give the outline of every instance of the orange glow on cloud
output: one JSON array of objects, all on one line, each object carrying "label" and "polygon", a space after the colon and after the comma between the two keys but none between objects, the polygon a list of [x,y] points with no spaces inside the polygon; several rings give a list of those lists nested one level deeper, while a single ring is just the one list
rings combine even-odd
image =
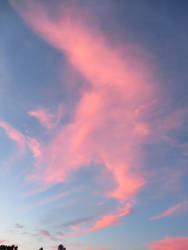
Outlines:
[{"label": "orange glow on cloud", "polygon": [[[31,176],[31,178],[39,179],[52,184],[66,180],[71,172],[91,163],[95,162],[105,166],[112,174],[117,188],[108,192],[107,196],[116,199],[121,203],[133,199],[140,189],[146,182],[139,167],[140,163],[140,148],[151,133],[150,126],[145,117],[146,110],[151,104],[156,95],[152,81],[153,81],[152,75],[148,65],[138,57],[131,56],[130,47],[126,47],[116,48],[109,45],[106,38],[97,30],[87,25],[87,21],[82,18],[82,14],[71,9],[63,9],[61,18],[56,21],[51,21],[42,5],[36,2],[20,1],[11,1],[11,3],[33,30],[43,38],[48,43],[66,55],[71,65],[85,77],[89,82],[90,86],[90,90],[84,90],[75,110],[75,115],[71,123],[61,129],[48,145],[42,148],[42,152],[39,158],[37,172],[35,176]],[[126,207],[124,211],[110,215],[105,215],[92,227],[88,231],[94,231],[118,223],[120,218],[130,213],[130,209]],[[51,117],[41,110],[36,111],[30,111],[29,114],[38,118],[42,125],[48,128],[48,122]],[[142,106],[147,107],[142,111]],[[135,46],[134,50],[139,50]],[[129,56],[125,56],[128,52]]]},{"label": "orange glow on cloud", "polygon": [[165,211],[161,214],[157,216],[152,217],[151,220],[155,220],[168,217],[171,216],[176,215],[184,211],[188,210],[188,201],[184,201],[184,202],[179,203]]},{"label": "orange glow on cloud", "polygon": [[176,237],[172,238],[168,237],[166,239],[156,242],[149,244],[149,249],[152,250],[187,250],[188,248],[188,237]]}]

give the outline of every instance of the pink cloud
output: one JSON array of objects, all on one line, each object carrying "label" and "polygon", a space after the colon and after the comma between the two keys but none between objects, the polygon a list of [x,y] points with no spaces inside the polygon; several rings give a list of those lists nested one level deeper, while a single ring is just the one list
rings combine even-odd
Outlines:
[{"label": "pink cloud", "polygon": [[41,235],[46,237],[50,237],[51,236],[49,232],[46,230],[42,230],[38,233]]},{"label": "pink cloud", "polygon": [[184,201],[184,202],[179,203],[172,207],[168,209],[159,215],[157,216],[152,217],[151,220],[157,220],[163,218],[165,218],[171,216],[176,215],[187,210],[188,210],[188,201]]},{"label": "pink cloud", "polygon": [[188,237],[176,237],[172,238],[168,237],[166,239],[156,242],[149,244],[149,249],[152,250],[187,250],[188,248]]},{"label": "pink cloud", "polygon": [[19,147],[20,151],[24,152],[23,151],[25,150],[26,143],[24,135],[20,132],[14,128],[10,126],[7,122],[3,121],[0,121],[0,127],[4,129],[10,139],[16,142]]},{"label": "pink cloud", "polygon": [[23,153],[27,145],[30,148],[36,158],[37,157],[40,155],[40,145],[36,139],[34,138],[29,137],[28,135],[27,139],[21,132],[14,128],[6,122],[4,121],[0,121],[0,127],[4,129],[9,138],[14,141],[18,145],[21,152]]},{"label": "pink cloud", "polygon": [[[43,146],[41,155],[36,172],[31,178],[42,181],[49,184],[66,181],[71,173],[92,162],[101,164],[112,173],[116,186],[113,190],[109,190],[106,196],[110,198],[115,198],[121,203],[132,200],[135,196],[145,184],[146,180],[140,167],[141,161],[141,145],[150,137],[152,132],[150,124],[146,118],[152,103],[156,96],[156,91],[154,87],[152,73],[148,64],[138,56],[131,56],[131,50],[137,50],[139,55],[139,48],[134,45],[114,46],[112,47],[100,31],[87,25],[87,21],[82,16],[80,9],[76,11],[70,8],[63,9],[61,17],[56,21],[51,21],[48,16],[44,7],[38,3],[12,0],[11,3],[33,30],[43,38],[48,43],[66,55],[71,65],[87,79],[90,85],[89,90],[84,90],[74,112],[74,116],[71,122],[60,130],[47,146]],[[117,211],[113,214],[102,216],[88,232],[92,231],[119,223],[120,218],[130,213],[130,209],[126,207],[123,211]],[[43,126],[50,127],[49,122],[52,118],[45,110],[29,111],[30,115],[37,117]]]},{"label": "pink cloud", "polygon": [[91,221],[94,219],[91,217],[83,217],[85,218],[81,218],[69,221],[69,222],[63,224],[62,226],[67,227],[73,227],[79,225],[80,227],[80,225]]},{"label": "pink cloud", "polygon": [[25,153],[26,145],[26,141],[24,135],[16,129],[14,128],[6,122],[4,121],[0,121],[0,128],[3,128],[7,135],[9,139],[16,143],[16,147],[12,154],[9,157],[3,164],[5,171],[7,170],[19,160],[21,156]]},{"label": "pink cloud", "polygon": [[[69,227],[70,227],[72,231],[69,233],[67,233],[63,236],[66,237],[71,237],[80,235],[92,232],[121,223],[122,216],[123,217],[129,215],[131,212],[131,206],[128,202],[124,208],[118,208],[118,209],[115,213],[104,215],[99,218],[95,219],[95,222],[93,223],[94,219],[95,218],[84,219],[78,220],[78,223],[68,223],[70,224]],[[94,224],[91,227],[90,225],[88,229],[88,224]]]},{"label": "pink cloud", "polygon": [[38,158],[36,157],[40,157],[41,153],[41,151],[40,147],[41,147],[38,141],[37,140],[37,139],[29,137],[28,135],[27,137],[27,144],[30,149],[32,152],[34,156],[34,157]]},{"label": "pink cloud", "polygon": [[131,213],[130,206],[130,204],[126,204],[128,205],[121,211],[115,214],[107,215],[104,216],[96,222],[97,223],[85,232],[91,232],[107,227],[120,223],[120,218],[127,215]]},{"label": "pink cloud", "polygon": [[32,110],[28,112],[29,115],[34,117],[37,118],[42,126],[48,129],[51,129],[57,126],[59,122],[62,117],[63,113],[63,110],[62,105],[59,105],[57,113],[49,113],[49,111],[45,109],[42,109]]},{"label": "pink cloud", "polygon": [[26,146],[31,150],[35,158],[36,157],[40,157],[41,152],[40,149],[40,145],[37,139],[29,137],[30,136],[25,137],[21,132],[11,126],[11,125],[4,121],[0,121],[0,127],[4,129],[9,138],[15,142],[18,146],[18,152],[11,158],[11,162],[12,161],[23,154],[25,152]]},{"label": "pink cloud", "polygon": [[[84,92],[82,97],[76,109],[75,117],[72,123],[62,130],[46,148],[47,151],[56,158],[57,162],[68,166],[54,170],[56,176],[47,176],[48,180],[53,179],[59,175],[63,181],[66,170],[77,168],[82,164],[91,160],[94,155],[99,155],[98,157],[114,174],[120,189],[124,187],[123,182],[125,181],[124,177],[128,176],[127,181],[125,194],[118,193],[117,196],[121,196],[124,200],[127,193],[133,194],[145,182],[142,177],[131,174],[130,167],[134,169],[133,154],[138,153],[133,150],[135,143],[138,145],[149,132],[149,125],[135,114],[139,106],[151,101],[153,92],[151,82],[149,85],[150,74],[143,65],[139,64],[144,71],[139,71],[131,59],[127,58],[123,59],[120,53],[119,49],[109,47],[102,36],[97,40],[97,32],[87,27],[81,20],[74,23],[74,19],[70,19],[66,14],[61,21],[54,24],[49,20],[42,6],[33,4],[29,7],[37,9],[34,13],[27,11],[27,5],[24,12],[16,4],[17,1],[11,1],[29,23],[44,39],[62,52],[66,51],[69,59],[73,64],[90,82],[92,89],[90,92]],[[60,157],[65,150],[68,156]],[[71,161],[72,155],[76,155],[75,160]],[[40,13],[40,19],[33,17]],[[69,145],[68,149],[64,149],[64,145]],[[66,164],[66,158],[68,158],[68,164]],[[60,176],[58,170],[62,171]],[[88,65],[88,61],[93,62]],[[117,171],[113,171],[115,166]],[[91,42],[95,40],[95,43]],[[143,87],[145,91],[142,91]]]}]

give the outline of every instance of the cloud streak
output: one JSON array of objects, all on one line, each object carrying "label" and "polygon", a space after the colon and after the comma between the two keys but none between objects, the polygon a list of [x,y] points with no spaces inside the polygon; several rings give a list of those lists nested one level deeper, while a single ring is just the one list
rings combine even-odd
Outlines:
[{"label": "cloud streak", "polygon": [[180,203],[179,203],[172,207],[168,209],[159,215],[157,216],[152,217],[150,220],[156,220],[168,217],[177,215],[183,212],[188,210],[188,201],[184,201]]},{"label": "cloud streak", "polygon": [[96,222],[96,224],[86,231],[86,233],[91,232],[108,227],[120,223],[120,221],[121,217],[125,216],[131,213],[130,204],[127,204],[127,206],[118,213],[114,214],[106,215],[104,216]]},{"label": "cloud streak", "polygon": [[70,194],[69,192],[65,192],[63,193],[57,194],[44,199],[38,202],[33,202],[32,205],[31,205],[28,207],[26,208],[30,210],[38,207],[46,205],[50,203],[52,203],[65,197],[69,196]]},{"label": "cloud streak", "polygon": [[36,118],[40,123],[41,125],[47,129],[51,129],[57,126],[59,122],[62,117],[63,113],[63,110],[62,105],[59,105],[57,112],[58,113],[51,113],[46,109],[42,109],[32,110],[28,112],[29,115]]},{"label": "cloud streak", "polygon": [[16,145],[16,147],[9,157],[10,158],[6,159],[5,163],[3,164],[5,171],[7,170],[15,164],[18,159],[19,161],[20,157],[22,157],[26,150],[26,140],[24,136],[21,132],[9,125],[6,121],[0,120],[0,128],[4,129],[9,139],[13,141]]},{"label": "cloud streak", "polygon": [[24,152],[26,144],[25,138],[22,133],[17,130],[9,125],[8,123],[4,121],[0,121],[0,127],[4,129],[9,138],[15,142],[16,142],[16,143],[19,147],[20,152]]},{"label": "cloud streak", "polygon": [[39,235],[47,237],[51,237],[50,233],[46,230],[41,230],[39,233]]},{"label": "cloud streak", "polygon": [[4,121],[0,121],[0,128],[3,128],[5,131],[7,135],[11,140],[15,142],[18,147],[18,151],[17,154],[20,155],[24,154],[26,149],[27,146],[31,151],[32,152],[34,157],[39,158],[41,154],[40,145],[37,139],[27,136],[26,136],[16,129],[11,126],[11,125]]},{"label": "cloud streak", "polygon": [[149,249],[152,250],[183,250],[187,250],[188,248],[188,237],[178,237],[170,238],[172,237],[168,237],[163,240],[149,244]]},{"label": "cloud streak", "polygon": [[93,217],[84,217],[86,218],[81,218],[70,221],[63,224],[60,226],[66,227],[70,227],[78,225],[85,223],[90,222],[93,220]]}]

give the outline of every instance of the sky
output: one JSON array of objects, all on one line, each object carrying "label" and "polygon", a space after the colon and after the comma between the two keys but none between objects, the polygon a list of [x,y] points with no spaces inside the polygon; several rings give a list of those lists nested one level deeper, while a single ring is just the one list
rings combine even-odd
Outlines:
[{"label": "sky", "polygon": [[0,244],[18,244],[20,250],[31,250],[38,249],[42,246],[48,250],[55,250],[60,243],[71,250],[188,250],[188,168],[188,89],[187,84],[188,48],[187,17],[188,5],[187,0],[141,0],[0,0],[0,188]]}]

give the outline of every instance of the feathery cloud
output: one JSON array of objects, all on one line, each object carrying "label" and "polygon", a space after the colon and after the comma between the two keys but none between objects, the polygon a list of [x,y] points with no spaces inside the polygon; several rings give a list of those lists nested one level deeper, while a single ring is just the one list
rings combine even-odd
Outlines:
[{"label": "feathery cloud", "polygon": [[0,121],[0,127],[4,129],[10,139],[16,142],[19,147],[19,149],[22,153],[25,149],[26,143],[24,135],[16,129],[10,126],[7,122],[3,121]]},{"label": "feathery cloud", "polygon": [[168,237],[163,240],[149,244],[149,249],[152,250],[187,250],[188,248],[188,237],[177,237],[171,238],[173,237]]},{"label": "feathery cloud", "polygon": [[[130,46],[111,46],[97,28],[88,26],[87,22],[83,16],[80,9],[76,10],[69,8],[63,9],[61,18],[56,20],[51,21],[44,7],[39,3],[31,1],[30,3],[22,1],[10,0],[11,3],[33,30],[48,43],[64,54],[74,69],[81,73],[84,78],[88,80],[89,88],[83,90],[81,97],[74,111],[74,116],[71,122],[57,133],[48,145],[43,146],[38,166],[42,164],[42,168],[38,167],[36,173],[29,178],[39,180],[52,185],[56,183],[66,181],[71,172],[80,169],[82,166],[89,165],[93,162],[103,165],[106,169],[112,173],[116,186],[114,190],[109,190],[106,196],[110,198],[115,198],[122,204],[126,201],[132,200],[146,182],[140,167],[140,154],[141,146],[151,134],[150,124],[146,118],[148,110],[156,96],[156,92],[154,86],[152,73],[149,66],[142,57],[131,56]],[[119,218],[128,214],[130,210],[126,208],[123,212],[116,212],[111,215],[107,215],[101,218],[89,231],[91,231],[119,223]],[[30,111],[29,114],[37,117],[42,124],[47,127],[51,116],[44,110]],[[133,50],[137,50],[139,55],[139,50],[136,46],[132,46]]]},{"label": "feathery cloud", "polygon": [[39,120],[40,124],[44,127],[48,129],[51,129],[57,126],[59,122],[62,117],[63,113],[63,110],[62,105],[59,105],[57,112],[58,113],[51,113],[46,109],[42,109],[32,110],[28,112],[29,115],[34,117]]},{"label": "feathery cloud", "polygon": [[149,220],[157,220],[159,219],[168,217],[177,215],[183,212],[188,210],[188,201],[184,201],[180,203],[179,203],[172,207],[168,209],[159,215],[153,217]]}]

